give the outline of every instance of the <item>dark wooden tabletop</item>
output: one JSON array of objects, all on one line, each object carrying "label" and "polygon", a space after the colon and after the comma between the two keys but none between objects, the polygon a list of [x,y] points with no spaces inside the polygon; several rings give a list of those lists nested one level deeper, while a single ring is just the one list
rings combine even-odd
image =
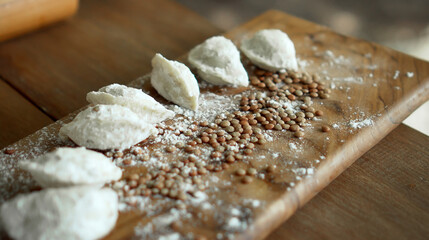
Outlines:
[{"label": "dark wooden tabletop", "polygon": [[[155,1],[126,0],[122,1],[108,0],[104,1],[90,0],[83,0],[77,15],[69,20],[0,44],[0,149],[49,124],[86,104],[85,97],[86,93],[109,83],[127,83],[150,71],[150,60],[157,51],[169,58],[177,58],[205,39],[221,32],[202,17],[172,1],[165,0]],[[360,159],[277,230],[270,235],[269,239],[424,239],[429,235],[429,161],[429,137],[401,124],[383,140]]]}]

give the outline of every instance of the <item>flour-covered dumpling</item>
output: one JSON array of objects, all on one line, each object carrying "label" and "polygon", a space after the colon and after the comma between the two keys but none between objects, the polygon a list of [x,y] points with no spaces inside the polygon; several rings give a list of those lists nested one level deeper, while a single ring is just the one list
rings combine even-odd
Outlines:
[{"label": "flour-covered dumpling", "polygon": [[192,73],[187,66],[179,62],[166,59],[160,54],[156,54],[152,60],[152,65],[153,69],[151,75],[151,84],[156,89],[159,94],[168,100],[183,107],[188,108],[196,111],[198,107],[199,89],[197,81]]},{"label": "flour-covered dumpling", "polygon": [[60,130],[60,134],[68,137],[77,144],[88,148],[104,150],[111,149],[123,149],[128,148],[144,140],[157,132],[154,126],[141,119],[138,115],[129,109],[118,105],[95,105],[97,106],[90,107],[79,113],[72,122],[64,125]]},{"label": "flour-covered dumpling", "polygon": [[4,203],[1,207],[1,218],[3,227],[12,239],[25,240],[60,239],[64,240],[89,239],[98,239],[106,235],[111,231],[115,224],[118,216],[118,198],[116,193],[110,189],[100,189],[92,187],[72,187],[68,188],[54,188],[26,194],[21,194],[14,198]]},{"label": "flour-covered dumpling", "polygon": [[248,86],[249,81],[247,73],[240,60],[240,54],[236,47],[232,41],[222,36],[216,36],[208,39],[204,42],[191,50],[188,56],[188,60],[192,66],[196,68],[199,74],[204,80],[213,84],[221,85],[228,84],[238,86]]},{"label": "flour-covered dumpling", "polygon": [[29,161],[28,160],[19,162],[19,165],[24,169],[30,172],[34,179],[43,187],[63,187],[81,185],[88,185],[101,186],[106,183],[120,179],[122,175],[121,169],[114,164],[111,160],[102,154],[82,147],[76,148],[72,148],[62,147]]},{"label": "flour-covered dumpling", "polygon": [[140,118],[148,123],[157,123],[169,118],[171,118],[175,115],[173,111],[168,110],[149,95],[145,94],[142,90],[118,84],[112,84],[102,88],[97,91],[93,91],[87,94],[87,101],[94,104],[120,105],[128,108],[137,114],[138,114]]},{"label": "flour-covered dumpling", "polygon": [[247,38],[242,41],[240,49],[250,60],[254,64],[261,68],[272,71],[276,71],[285,69],[288,70],[298,70],[295,48],[293,43],[290,39],[287,34],[277,29],[266,29],[256,32],[251,38]]}]

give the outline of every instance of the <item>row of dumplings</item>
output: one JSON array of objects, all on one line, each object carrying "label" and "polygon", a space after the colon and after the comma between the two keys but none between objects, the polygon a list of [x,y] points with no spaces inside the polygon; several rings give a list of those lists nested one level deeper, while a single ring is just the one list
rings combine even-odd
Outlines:
[{"label": "row of dumplings", "polygon": [[[174,117],[175,113],[169,110],[141,90],[117,84],[113,84],[87,94],[87,101],[92,105],[78,114],[70,123],[64,125],[60,130],[60,135],[68,137],[81,148],[60,148],[30,161],[26,160],[19,163],[21,168],[30,172],[36,182],[45,189],[37,192],[19,195],[1,206],[1,219],[8,234],[15,239],[98,239],[108,234],[115,225],[118,215],[118,198],[113,190],[101,187],[106,183],[121,179],[122,171],[111,160],[100,153],[90,150],[126,149],[157,133],[155,124]],[[248,75],[240,60],[240,52],[230,40],[217,35],[207,40],[190,51],[188,58],[189,63],[195,68],[202,79],[215,85],[248,86]],[[199,87],[195,77],[187,66],[179,62],[166,59],[160,54],[156,54],[152,61],[153,70],[151,76],[151,84],[161,96],[176,104],[196,111],[198,107]],[[275,71],[284,69],[297,70],[294,45],[287,35],[279,30],[272,29],[259,31],[252,37],[242,41],[241,50],[254,64],[262,68]]]},{"label": "row of dumplings", "polygon": [[1,218],[4,229],[8,232],[9,236],[15,239],[98,239],[108,234],[115,225],[118,217],[118,197],[115,191],[109,188],[101,188],[104,184],[121,178],[123,171],[108,158],[102,154],[82,147],[76,148],[62,147],[30,161],[26,160],[18,162],[21,168],[30,172],[34,180],[45,189],[27,194],[21,194],[1,205]]},{"label": "row of dumplings", "polygon": [[94,105],[88,108],[78,114],[72,122],[63,126],[60,130],[60,134],[67,136],[77,144],[84,147],[71,148],[63,147],[31,160],[24,160],[19,162],[19,166],[30,173],[35,181],[45,189],[27,194],[22,194],[4,203],[1,208],[1,217],[3,225],[10,236],[16,239],[98,239],[108,234],[115,225],[118,215],[118,197],[115,191],[108,188],[102,188],[106,183],[119,180],[122,175],[122,170],[103,154],[86,148],[101,149],[126,148],[139,142],[156,132],[154,124],[174,116],[174,112],[168,110],[154,99],[140,90],[117,84],[113,84],[87,94],[87,100]]},{"label": "row of dumplings", "polygon": [[[80,146],[84,146],[88,148],[103,150],[112,149],[125,149],[145,139],[156,132],[154,124],[174,116],[174,112],[168,110],[154,99],[140,90],[117,84],[113,84],[102,88],[96,92],[90,92],[87,96],[87,100],[95,106],[90,107],[78,114],[72,122],[63,126],[59,133],[68,137]],[[210,83],[219,85],[248,86],[249,80],[247,73],[240,60],[240,53],[233,42],[221,36],[214,36],[192,49],[188,56],[189,63],[196,69],[201,78]],[[161,54],[156,54],[152,60],[151,84],[162,97],[178,105],[194,110],[198,109],[199,88],[197,80],[188,67],[182,63],[164,58]],[[284,32],[276,29],[268,29],[257,32],[250,38],[244,39],[241,44],[241,50],[253,63],[262,68],[275,71],[283,69],[296,70],[297,66],[294,44]]]},{"label": "row of dumplings", "polygon": [[[232,41],[221,36],[216,36],[206,40],[206,41],[192,49],[188,56],[188,60],[191,66],[195,68],[202,79],[210,83],[217,85],[248,86],[249,80],[247,73],[240,59],[240,53]],[[194,110],[198,110],[198,102],[199,90],[197,81],[189,68],[180,62],[168,60],[160,54],[156,54],[152,61],[153,70],[151,77],[151,84],[163,97],[181,106]],[[241,46],[242,52],[256,65],[264,69],[276,71],[287,69],[292,71],[298,69],[294,44],[289,38],[287,34],[277,29],[265,29],[256,33],[250,38],[243,39]]]}]

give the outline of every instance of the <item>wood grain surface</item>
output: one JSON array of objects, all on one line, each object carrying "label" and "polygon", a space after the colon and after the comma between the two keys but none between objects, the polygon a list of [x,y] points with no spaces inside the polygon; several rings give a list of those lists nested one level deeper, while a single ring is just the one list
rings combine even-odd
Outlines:
[{"label": "wood grain surface", "polygon": [[309,240],[322,239],[427,239],[429,232],[427,225],[429,221],[429,137],[402,124],[360,158],[349,168],[269,236],[268,240],[285,239]]},{"label": "wood grain surface", "polygon": [[13,143],[26,136],[53,122],[51,119],[35,106],[17,92],[10,86],[0,79],[0,105],[1,103],[0,112],[0,127],[1,131],[0,138],[0,148],[4,148],[8,145]]},{"label": "wood grain surface", "polygon": [[78,14],[68,21],[16,39],[0,44],[0,75],[19,91],[25,93],[28,98],[53,118],[58,119],[86,104],[85,97],[86,93],[113,82],[122,83],[127,83],[150,71],[150,60],[156,52],[162,52],[167,58],[176,58],[183,54],[197,43],[213,35],[218,34],[219,30],[208,23],[205,19],[176,3],[168,0],[152,1],[128,0],[121,1],[109,0],[105,1],[91,0],[83,0],[81,4]]},{"label": "wood grain surface", "polygon": [[[290,185],[292,175],[276,175],[275,181],[258,181],[245,187],[234,184],[218,197],[225,197],[233,189],[239,193],[239,198],[228,199],[234,205],[242,198],[258,199],[264,203],[264,209],[252,209],[252,217],[249,223],[251,227],[243,232],[235,233],[239,239],[259,239],[264,237],[302,206],[349,166],[360,156],[385,136],[410,113],[428,98],[429,80],[429,64],[374,44],[342,36],[332,32],[328,29],[275,11],[270,11],[230,32],[225,35],[236,41],[262,28],[279,28],[287,32],[295,43],[298,54],[306,71],[321,73],[331,85],[333,92],[330,99],[324,102],[318,101],[315,104],[324,110],[326,115],[319,124],[340,125],[329,134],[329,140],[315,130],[306,130],[306,138],[301,142],[291,139],[289,135],[284,135],[276,142],[268,144],[265,150],[280,150],[282,157],[294,157],[289,149],[281,147],[290,142],[309,147],[299,158],[304,159],[322,156],[326,158],[317,165],[315,174],[297,182],[295,187],[289,191],[285,188]],[[17,150],[16,154],[11,156],[0,155],[2,161],[12,162],[16,157],[29,152],[35,156],[59,144],[48,137],[43,138],[39,136],[54,136],[61,123],[57,122],[52,126],[11,146]],[[115,229],[107,239],[119,239],[131,237],[134,233],[134,227],[143,217],[137,212],[130,212],[121,215]],[[199,227],[210,240],[220,229],[203,227],[197,222],[187,230],[197,231]],[[293,170],[279,162],[275,162],[286,169]],[[294,159],[297,164],[305,164],[299,160]],[[425,215],[415,215],[420,217],[425,220]],[[217,175],[222,179],[227,176]],[[417,213],[414,208],[410,213]],[[425,202],[421,202],[420,206],[424,206]],[[263,154],[264,148],[258,154]],[[150,220],[143,218],[143,222]],[[268,159],[273,162],[278,160]]]}]

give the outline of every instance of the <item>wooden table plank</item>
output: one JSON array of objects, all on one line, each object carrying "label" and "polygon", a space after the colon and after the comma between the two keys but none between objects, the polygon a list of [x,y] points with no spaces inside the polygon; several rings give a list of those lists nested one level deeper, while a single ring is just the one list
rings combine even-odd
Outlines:
[{"label": "wooden table plank", "polygon": [[41,111],[30,102],[17,92],[0,78],[0,149],[5,147],[10,144],[53,122],[50,118]]},{"label": "wooden table plank", "polygon": [[334,181],[266,239],[272,240],[277,239],[295,239],[299,240],[322,239],[426,239],[429,235],[429,172],[429,137],[402,124],[357,161]]},{"label": "wooden table plank", "polygon": [[168,0],[152,1],[128,0],[121,1],[109,0],[105,1],[89,0],[82,0],[78,15],[68,21],[28,35],[0,44],[0,75],[12,85],[27,96],[53,118],[58,119],[86,104],[85,97],[86,93],[90,91],[113,82],[126,83],[150,71],[150,60],[157,51],[169,58],[176,58],[205,39],[220,32],[217,28],[208,23],[205,19],[176,3]]}]

